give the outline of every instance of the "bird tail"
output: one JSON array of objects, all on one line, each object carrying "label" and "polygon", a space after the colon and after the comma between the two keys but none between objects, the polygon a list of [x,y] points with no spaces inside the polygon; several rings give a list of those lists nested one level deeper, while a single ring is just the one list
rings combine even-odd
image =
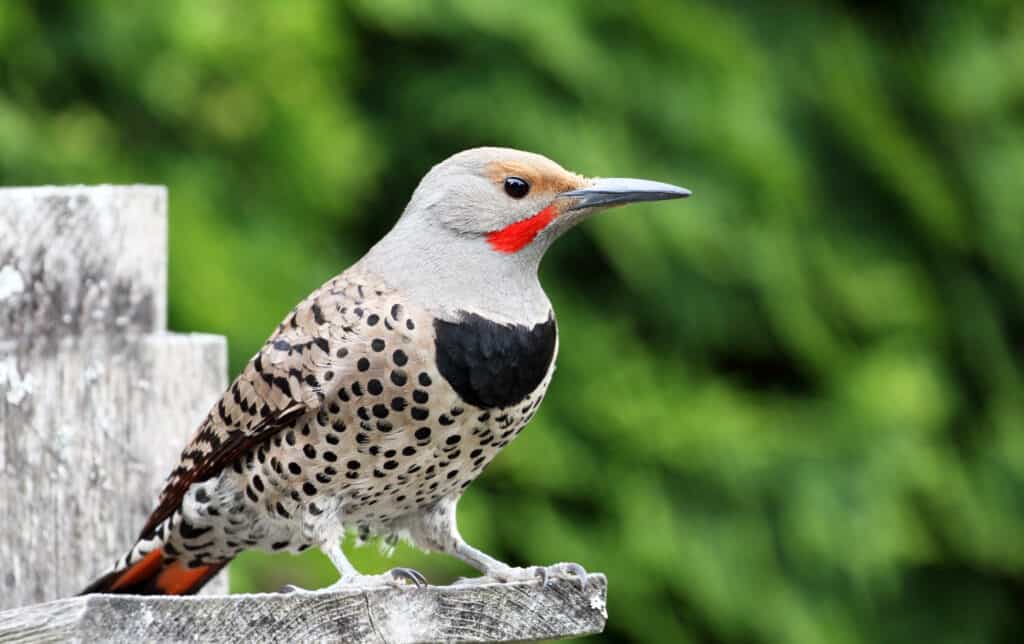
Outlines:
[{"label": "bird tail", "polygon": [[196,593],[230,561],[226,561],[195,567],[188,567],[183,561],[175,559],[165,559],[163,548],[156,548],[139,560],[126,568],[109,572],[92,583],[79,594],[107,593],[153,595],[184,595]]}]

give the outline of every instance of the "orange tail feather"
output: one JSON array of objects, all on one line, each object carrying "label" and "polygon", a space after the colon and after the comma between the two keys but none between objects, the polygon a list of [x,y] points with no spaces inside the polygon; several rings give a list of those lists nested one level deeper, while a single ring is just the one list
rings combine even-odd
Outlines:
[{"label": "orange tail feather", "polygon": [[153,595],[184,595],[197,593],[228,561],[190,568],[178,559],[165,563],[162,549],[156,549],[125,570],[110,573],[92,583],[80,594],[107,593]]}]

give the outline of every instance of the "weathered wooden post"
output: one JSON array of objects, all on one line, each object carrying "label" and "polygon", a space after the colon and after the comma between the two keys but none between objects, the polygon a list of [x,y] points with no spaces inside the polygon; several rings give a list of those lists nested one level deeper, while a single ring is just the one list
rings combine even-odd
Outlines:
[{"label": "weathered wooden post", "polygon": [[124,552],[149,512],[179,449],[226,384],[226,344],[223,337],[166,333],[167,228],[166,189],[155,186],[105,186],[0,189],[0,466],[0,560],[3,574],[0,609],[73,595]]},{"label": "weathered wooden post", "polygon": [[[567,637],[603,631],[607,585],[604,575],[590,575],[584,590],[571,580],[417,588],[378,588],[315,594],[156,597],[100,595],[72,597],[131,543],[189,434],[225,387],[226,342],[219,336],[166,333],[166,189],[152,186],[0,189],[0,508],[0,608],[22,607],[0,612],[0,641],[259,642],[341,641],[350,642],[503,641]],[[223,576],[206,588],[224,592]]]}]

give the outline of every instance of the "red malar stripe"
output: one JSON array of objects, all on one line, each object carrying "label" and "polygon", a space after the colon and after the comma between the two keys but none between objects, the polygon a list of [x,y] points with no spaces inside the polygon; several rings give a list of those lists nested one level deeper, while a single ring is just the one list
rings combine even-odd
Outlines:
[{"label": "red malar stripe", "polygon": [[519,251],[533,240],[539,232],[545,228],[556,216],[555,206],[551,205],[528,218],[514,223],[502,229],[488,234],[487,241],[498,252],[512,253]]}]

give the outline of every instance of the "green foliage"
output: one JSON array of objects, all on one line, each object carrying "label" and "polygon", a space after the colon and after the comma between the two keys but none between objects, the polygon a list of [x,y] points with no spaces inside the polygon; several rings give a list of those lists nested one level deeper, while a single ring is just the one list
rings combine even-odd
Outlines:
[{"label": "green foliage", "polygon": [[[911,3],[874,8],[824,3],[798,11],[700,1],[615,3],[448,1],[133,3],[94,1],[0,4],[0,179],[3,183],[152,182],[170,186],[171,325],[178,330],[227,334],[236,371],[296,300],[356,258],[393,223],[419,178],[433,163],[462,148],[492,143],[534,150],[586,174],[635,176],[678,182],[696,192],[689,202],[632,207],[594,220],[554,247],[542,271],[563,331],[559,370],[540,416],[468,492],[459,515],[469,541],[516,564],[575,560],[611,580],[608,640],[703,642],[1011,642],[1024,628],[1024,396],[1021,391],[1024,312],[1024,4],[1002,1]],[[232,569],[235,591],[330,582],[330,566],[316,553],[299,558],[246,555]],[[471,572],[455,561],[402,548],[388,561],[371,549],[352,550],[356,564],[371,572],[401,563],[420,567],[437,582]]]}]

